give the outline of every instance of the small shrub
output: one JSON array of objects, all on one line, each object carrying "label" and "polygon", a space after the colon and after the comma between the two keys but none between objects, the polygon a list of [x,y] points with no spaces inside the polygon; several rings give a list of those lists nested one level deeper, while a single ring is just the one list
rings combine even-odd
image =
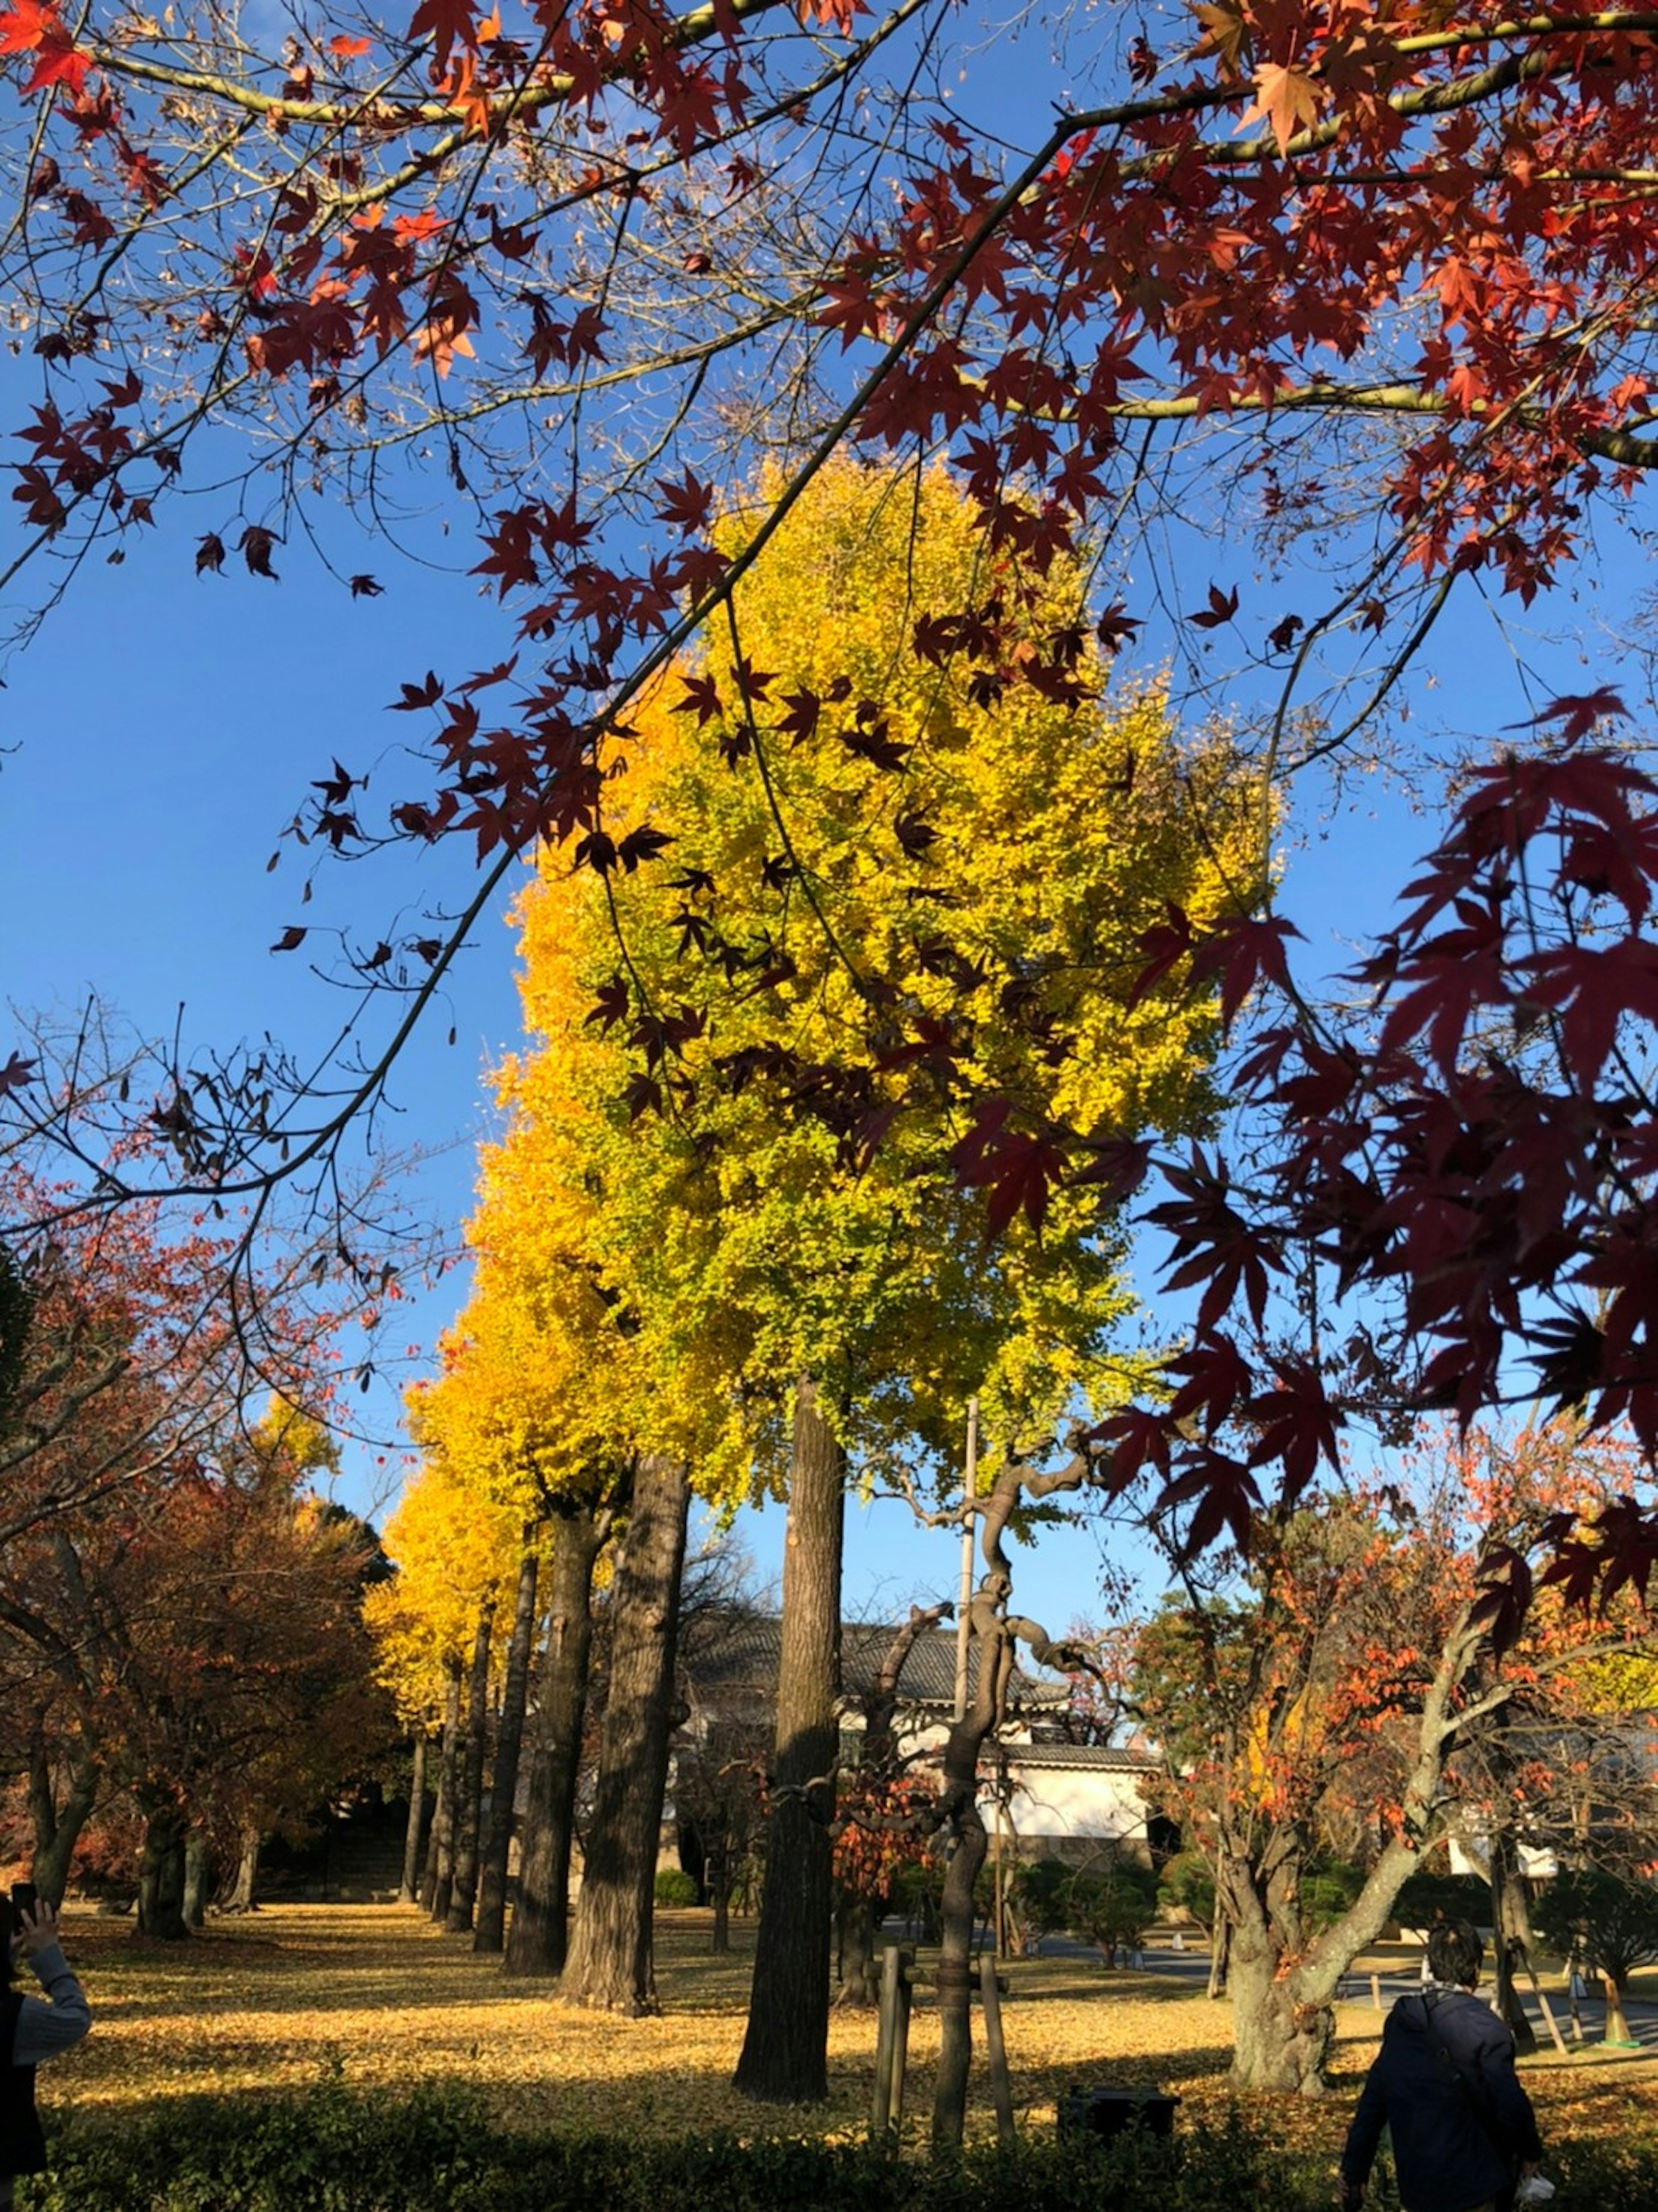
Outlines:
[{"label": "small shrub", "polygon": [[1155,1913],[1155,1880],[1148,1872],[1123,1866],[1098,1875],[1082,1874],[1073,1876],[1065,1893],[1066,1924],[1073,1933],[1096,1944],[1114,1966],[1120,1950],[1139,1947]]},{"label": "small shrub", "polygon": [[1216,1881],[1210,1863],[1198,1851],[1183,1851],[1169,1858],[1163,1868],[1158,1889],[1159,1904],[1184,1911],[1206,1931],[1213,1929],[1216,1908]]},{"label": "small shrub", "polygon": [[[52,2170],[25,2185],[27,2212],[1077,2212],[1078,2206],[1109,2206],[1114,2212],[1325,2212],[1332,2197],[1328,2158],[1284,2152],[1246,2109],[1234,2111],[1225,2125],[1178,2127],[1171,2140],[1133,2133],[1108,2142],[1033,2125],[1013,2145],[978,2145],[940,2161],[896,2157],[889,2147],[795,2138],[741,2140],[718,2135],[667,2143],[615,2136],[497,2133],[475,2097],[446,2087],[420,2086],[401,2099],[357,2091],[331,2080],[294,2095],[182,2099],[134,2124],[79,2117],[53,2128]],[[1658,2141],[1633,2139],[1552,2147],[1547,2168],[1561,2185],[1551,2212],[1650,2212],[1658,2200]]]},{"label": "small shrub", "polygon": [[654,1884],[654,1899],[658,1905],[672,1908],[695,1905],[698,1900],[698,1885],[689,1874],[680,1869],[661,1869],[656,1874]]},{"label": "small shrub", "polygon": [[1549,1884],[1533,1908],[1533,1925],[1546,1944],[1564,1957],[1577,1945],[1589,1970],[1610,1976],[1620,1993],[1627,1993],[1630,1975],[1638,1966],[1658,1960],[1658,1888],[1649,1883],[1632,1883],[1597,1869],[1558,1875]]}]

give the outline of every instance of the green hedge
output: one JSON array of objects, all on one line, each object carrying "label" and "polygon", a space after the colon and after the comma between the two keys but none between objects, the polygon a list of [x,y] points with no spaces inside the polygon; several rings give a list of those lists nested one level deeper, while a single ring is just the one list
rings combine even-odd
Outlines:
[{"label": "green hedge", "polygon": [[[1078,2206],[1109,2204],[1117,2212],[1325,2212],[1333,2196],[1328,2160],[1285,2158],[1244,2112],[1222,2130],[1184,2129],[1170,2144],[1137,2137],[1109,2146],[1033,2129],[1012,2148],[979,2148],[942,2166],[862,2145],[793,2139],[641,2143],[604,2136],[504,2135],[493,2130],[476,2098],[448,2088],[421,2088],[398,2100],[327,2082],[302,2094],[260,2099],[185,2099],[121,2127],[90,2117],[54,2126],[52,2169],[19,2191],[23,2212],[1078,2212]],[[1650,2212],[1658,2201],[1658,2142],[1567,2149],[1549,2168],[1564,2184],[1552,2212]]]}]

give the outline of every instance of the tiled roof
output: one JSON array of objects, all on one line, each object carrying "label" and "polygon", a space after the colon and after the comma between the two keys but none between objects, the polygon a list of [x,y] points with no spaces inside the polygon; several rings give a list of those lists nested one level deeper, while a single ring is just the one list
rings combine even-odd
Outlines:
[{"label": "tiled roof", "polygon": [[1078,1770],[1134,1771],[1161,1771],[1164,1762],[1154,1754],[1142,1750],[1111,1747],[1042,1742],[1028,1743],[1013,1742],[1002,1747],[1009,1760],[1023,1767]]},{"label": "tiled roof", "polygon": [[[780,1661],[780,1621],[777,1617],[737,1617],[726,1625],[700,1624],[695,1649],[683,1661],[694,1697],[700,1703],[726,1703],[744,1694],[770,1701],[774,1698]],[[924,1632],[911,1648],[900,1678],[899,1694],[902,1704],[948,1709],[953,1705],[957,1654],[956,1633],[951,1629]],[[854,1706],[872,1691],[879,1669],[898,1632],[895,1624],[841,1624],[842,1695]],[[1009,1687],[1011,1706],[1054,1707],[1065,1704],[1069,1691],[1059,1677],[1035,1678],[1016,1668]]]}]

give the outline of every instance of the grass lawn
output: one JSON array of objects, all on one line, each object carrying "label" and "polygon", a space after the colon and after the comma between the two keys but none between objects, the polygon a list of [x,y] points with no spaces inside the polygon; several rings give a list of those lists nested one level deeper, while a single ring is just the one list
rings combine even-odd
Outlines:
[{"label": "grass lawn", "polygon": [[[247,2093],[307,2083],[336,2069],[358,2087],[437,2078],[476,2087],[503,2126],[557,2127],[670,2136],[705,2132],[859,2132],[867,2121],[876,2031],[872,2013],[837,2013],[831,2020],[828,2107],[762,2114],[728,2089],[743,2032],[753,1927],[737,1923],[730,1957],[708,1954],[708,1916],[693,1911],[658,1915],[658,1973],[664,2016],[634,2022],[562,2008],[545,1985],[508,1981],[462,1938],[439,1933],[412,1907],[301,1905],[265,1907],[250,1918],[216,1922],[186,1947],[141,1946],[124,1923],[68,1909],[65,1941],[94,2005],[95,2031],[81,2050],[52,2064],[40,2086],[47,2106],[112,2115],[195,2091]],[[1156,2083],[1181,2096],[1183,2117],[1224,2115],[1228,2009],[1157,1976],[1106,1971],[1088,1960],[1018,1960],[1008,1962],[1003,2018],[1022,2124],[1050,2128],[1055,2100],[1072,2082]],[[1658,2126],[1658,2057],[1588,2046],[1563,2063],[1550,2051],[1524,2067],[1546,2135],[1651,2134]],[[1287,2148],[1336,2150],[1382,2026],[1368,2002],[1340,2008],[1336,2094],[1323,2100],[1270,2100],[1268,2129]],[[914,2014],[906,2136],[924,2136],[937,2048],[936,2015],[924,1993]],[[989,2083],[979,2066],[973,2090],[979,2129],[991,2128]]]}]

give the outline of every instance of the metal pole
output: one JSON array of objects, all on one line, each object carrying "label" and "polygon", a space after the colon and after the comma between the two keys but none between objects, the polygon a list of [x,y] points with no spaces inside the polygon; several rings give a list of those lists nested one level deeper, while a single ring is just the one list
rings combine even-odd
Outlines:
[{"label": "metal pole", "polygon": [[978,1401],[975,1396],[969,1401],[964,1483],[960,1591],[957,1614],[954,1719],[964,1720],[968,1707],[969,1658],[976,1517],[970,1509],[976,1494],[978,1447]]}]

